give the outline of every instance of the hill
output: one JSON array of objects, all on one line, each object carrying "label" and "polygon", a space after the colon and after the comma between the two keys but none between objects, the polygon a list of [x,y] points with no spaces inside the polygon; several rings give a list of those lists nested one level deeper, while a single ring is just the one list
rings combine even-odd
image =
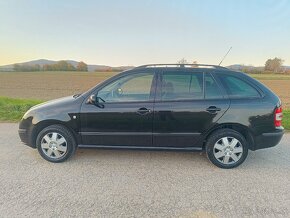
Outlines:
[{"label": "hill", "polygon": [[[133,68],[135,66],[127,66],[113,67],[104,65],[88,64],[88,71],[92,72],[97,71],[106,71],[112,69],[110,70],[117,71],[121,71]],[[39,60],[35,60],[19,63],[15,63],[15,64],[27,66],[39,65],[42,67],[47,64],[49,65],[57,63],[58,61],[43,59],[37,59]],[[6,65],[0,66],[0,71],[13,71],[14,67],[14,64],[9,64],[11,65]],[[64,60],[67,62],[71,64],[75,67],[77,66],[79,62],[74,60]]]}]

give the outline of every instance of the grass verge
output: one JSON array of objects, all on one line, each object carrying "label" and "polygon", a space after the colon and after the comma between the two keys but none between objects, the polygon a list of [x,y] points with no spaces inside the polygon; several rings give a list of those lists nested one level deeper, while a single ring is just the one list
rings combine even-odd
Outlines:
[{"label": "grass verge", "polygon": [[[26,111],[33,106],[42,102],[41,100],[37,100],[17,99],[5,97],[0,97],[0,121],[15,122],[20,121],[20,120]],[[283,125],[285,129],[290,130],[290,111],[289,109],[283,111]]]},{"label": "grass verge", "polygon": [[15,122],[19,121],[27,110],[33,106],[42,102],[43,101],[37,100],[17,99],[5,97],[0,97],[0,121],[4,121]]},{"label": "grass verge", "polygon": [[282,123],[283,127],[287,130],[290,130],[290,110],[284,110],[283,113],[283,118]]}]

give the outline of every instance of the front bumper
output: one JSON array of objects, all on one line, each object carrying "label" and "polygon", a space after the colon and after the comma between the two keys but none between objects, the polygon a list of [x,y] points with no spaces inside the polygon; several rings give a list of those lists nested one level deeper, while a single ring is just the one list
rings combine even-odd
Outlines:
[{"label": "front bumper", "polygon": [[28,145],[29,137],[28,139],[28,134],[26,129],[19,129],[18,132],[19,136],[21,140],[24,144]]},{"label": "front bumper", "polygon": [[268,133],[264,133],[260,135],[255,138],[255,150],[272,147],[276,146],[281,140],[284,134],[284,128],[278,128],[280,129],[276,129],[276,131]]},{"label": "front bumper", "polygon": [[22,142],[26,145],[30,147],[35,148],[35,145],[34,147],[32,142],[31,144],[30,138],[31,139],[29,131],[26,129],[19,129],[18,132],[21,142]]},{"label": "front bumper", "polygon": [[22,118],[21,122],[20,120],[19,126],[18,133],[21,141],[26,145],[33,148],[37,148],[35,146],[35,143],[33,143],[33,137],[32,139],[33,134],[32,134],[34,129],[34,125],[32,125],[32,117],[28,117],[30,118]]}]

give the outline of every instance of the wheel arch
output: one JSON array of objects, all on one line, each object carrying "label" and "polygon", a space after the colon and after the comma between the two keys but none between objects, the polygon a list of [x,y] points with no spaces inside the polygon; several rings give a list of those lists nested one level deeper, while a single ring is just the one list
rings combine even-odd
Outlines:
[{"label": "wheel arch", "polygon": [[49,119],[51,120],[45,120],[41,121],[34,125],[33,132],[32,130],[31,136],[32,144],[35,149],[36,147],[36,140],[39,133],[41,131],[45,128],[52,125],[59,125],[63,126],[69,130],[72,134],[77,144],[78,144],[79,140],[80,140],[78,134],[66,123],[59,120]]},{"label": "wheel arch", "polygon": [[225,124],[220,124],[212,128],[208,131],[206,133],[203,138],[204,138],[203,145],[203,149],[205,149],[205,143],[210,136],[211,135],[216,131],[222,129],[231,129],[236,131],[243,135],[247,142],[250,150],[255,150],[255,144],[254,140],[253,135],[247,126],[242,125],[237,123],[223,123]]}]

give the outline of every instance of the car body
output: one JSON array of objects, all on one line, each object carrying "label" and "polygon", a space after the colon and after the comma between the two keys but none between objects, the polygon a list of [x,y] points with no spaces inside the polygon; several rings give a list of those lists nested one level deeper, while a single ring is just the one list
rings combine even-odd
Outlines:
[{"label": "car body", "polygon": [[[62,157],[53,157],[52,145],[57,150],[55,141],[64,135],[66,140],[65,145],[71,147],[144,149],[165,150],[196,151],[206,150],[210,160],[217,166],[225,168],[231,168],[243,163],[242,153],[236,153],[241,159],[231,158],[230,154],[243,150],[245,155],[248,149],[255,150],[276,146],[283,136],[284,130],[281,124],[282,116],[281,101],[272,91],[258,81],[243,73],[230,70],[223,67],[212,65],[171,65],[144,65],[121,73],[97,85],[85,93],[50,101],[33,107],[24,115],[19,125],[19,133],[21,141],[33,148],[38,148],[44,158],[53,162],[60,162],[69,157],[63,155],[68,151],[60,152]],[[55,140],[51,141],[53,129],[45,133],[47,140],[39,138],[40,133],[46,128],[51,126],[57,126],[64,129],[58,130],[59,135],[54,135]],[[238,149],[234,152],[230,145],[232,141]],[[46,151],[50,151],[51,158],[47,158]],[[211,145],[206,143],[215,138]],[[218,158],[222,151],[225,156]],[[68,143],[68,137],[67,132],[72,141]],[[46,147],[41,149],[41,143]],[[220,139],[215,137],[220,134]],[[207,148],[212,147],[210,152]],[[210,159],[215,158],[217,162]],[[65,133],[61,134],[65,128]]]}]

